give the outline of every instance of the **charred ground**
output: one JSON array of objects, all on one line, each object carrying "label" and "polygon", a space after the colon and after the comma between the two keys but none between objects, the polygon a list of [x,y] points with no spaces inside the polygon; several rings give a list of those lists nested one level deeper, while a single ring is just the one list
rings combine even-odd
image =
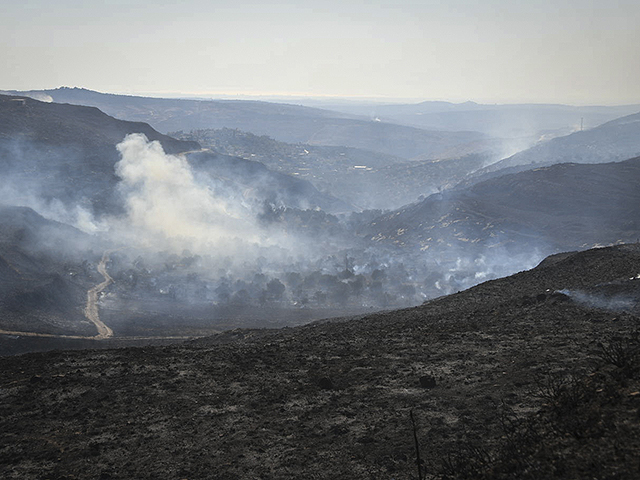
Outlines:
[{"label": "charred ground", "polygon": [[[415,308],[277,330],[238,330],[181,345],[112,350],[53,352],[0,359],[1,426],[0,471],[4,478],[417,478],[410,411],[415,415],[425,478],[638,478],[639,389],[638,356],[640,246],[627,245],[552,256],[533,270],[483,284]],[[632,301],[621,312],[594,307],[557,292],[564,289],[602,297],[623,294]]]}]

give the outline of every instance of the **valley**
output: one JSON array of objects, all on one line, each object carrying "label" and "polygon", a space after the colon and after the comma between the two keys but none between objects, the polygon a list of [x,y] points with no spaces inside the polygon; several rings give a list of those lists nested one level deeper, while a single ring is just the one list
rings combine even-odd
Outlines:
[{"label": "valley", "polygon": [[[2,247],[7,276],[1,280],[8,295],[0,302],[2,330],[80,339],[136,341],[205,336],[228,329],[293,326],[323,318],[411,306],[537,265],[546,256],[557,252],[635,241],[638,237],[638,158],[619,162],[620,154],[600,157],[604,164],[532,164],[530,169],[499,168],[500,142],[483,134],[410,130],[331,111],[279,104],[158,99],[108,95],[81,89],[60,89],[43,92],[24,92],[24,96],[0,96],[0,157],[6,177],[1,187],[6,214]],[[137,121],[133,112],[154,112],[148,119],[161,126],[185,112],[202,112],[229,120],[219,130],[215,124],[189,132],[187,122],[169,137],[149,125],[111,118],[95,108],[72,104],[84,102]],[[330,139],[326,122],[316,125],[317,132],[295,139],[241,130],[276,115],[294,118],[302,126],[307,118],[332,122]],[[635,151],[634,115],[580,133],[581,137]],[[356,132],[382,128],[400,142],[412,136],[402,151],[376,133],[376,143]],[[515,155],[522,156],[571,141],[577,134],[556,138]],[[10,203],[30,208],[30,221],[23,223]],[[55,281],[45,286],[34,272],[44,269]],[[23,351],[18,338],[7,351]],[[30,97],[71,103],[43,103]],[[74,291],[73,300],[62,291]]]},{"label": "valley", "polygon": [[[612,121],[608,116],[624,108],[588,110],[605,124],[564,136],[558,131],[539,141],[546,124],[555,128],[580,109],[558,108],[549,119],[536,108],[526,109],[540,128],[511,156],[518,139],[490,137],[488,131],[445,131],[370,120],[359,114],[264,102],[152,99],[65,88],[0,96],[0,462],[0,477],[13,479],[338,478],[414,478],[443,479],[636,478],[638,445],[640,258],[640,145],[635,114]],[[500,124],[504,119],[492,109],[480,115]],[[414,110],[388,108],[397,120]],[[449,121],[458,126],[475,117],[465,114]]]}]

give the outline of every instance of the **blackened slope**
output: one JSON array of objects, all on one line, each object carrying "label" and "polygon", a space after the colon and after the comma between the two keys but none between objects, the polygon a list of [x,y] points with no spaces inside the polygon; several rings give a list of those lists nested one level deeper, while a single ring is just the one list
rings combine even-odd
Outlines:
[{"label": "blackened slope", "polygon": [[590,165],[562,164],[495,178],[464,189],[445,192],[376,219],[370,226],[369,235],[379,241],[426,247],[449,245],[464,247],[516,244],[524,246],[549,246],[549,251],[568,250],[598,244],[636,241],[640,234],[640,168],[640,157],[622,162]]},{"label": "blackened slope", "polygon": [[[582,378],[592,373],[598,358],[598,342],[629,334],[638,320],[628,315],[580,307],[560,295],[538,296],[547,285],[589,285],[629,275],[640,267],[636,246],[573,254],[526,273],[407,310],[382,313],[349,321],[320,323],[278,331],[235,331],[221,337],[173,347],[48,353],[1,359],[0,447],[3,454],[0,473],[24,480],[52,476],[61,471],[83,477],[166,478],[209,478],[213,470],[219,478],[259,477],[285,479],[314,478],[414,478],[416,469],[410,412],[417,418],[417,432],[428,473],[435,478],[452,478],[456,472],[444,472],[441,466],[461,452],[470,462],[486,451],[487,471],[506,436],[504,428],[513,419],[532,419],[550,400],[539,396],[540,386],[558,379]],[[547,465],[531,463],[528,470],[500,478],[635,478],[637,473],[637,405],[631,404],[635,421],[625,424],[601,422],[596,437],[585,435],[564,446],[561,454],[588,469],[594,464],[604,469],[599,476],[557,469],[554,475],[539,474]],[[640,384],[637,375],[613,393],[633,403]],[[575,456],[576,448],[593,447],[590,455]],[[547,438],[542,436],[534,443],[544,446]],[[474,440],[476,449],[464,449]]]}]

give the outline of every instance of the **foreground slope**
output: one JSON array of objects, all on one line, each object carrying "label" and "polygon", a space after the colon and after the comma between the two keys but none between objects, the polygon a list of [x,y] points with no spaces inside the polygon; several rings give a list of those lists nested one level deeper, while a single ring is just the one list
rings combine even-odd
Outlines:
[{"label": "foreground slope", "polygon": [[[640,245],[627,245],[553,256],[533,270],[483,284],[464,292],[436,300],[417,308],[276,331],[238,330],[192,343],[168,347],[34,354],[0,359],[0,474],[5,478],[279,478],[416,478],[414,430],[421,445],[423,474],[430,478],[637,478],[639,445],[637,344],[640,259]],[[622,292],[629,301],[623,305],[606,302]],[[596,307],[583,299],[606,300]]]}]

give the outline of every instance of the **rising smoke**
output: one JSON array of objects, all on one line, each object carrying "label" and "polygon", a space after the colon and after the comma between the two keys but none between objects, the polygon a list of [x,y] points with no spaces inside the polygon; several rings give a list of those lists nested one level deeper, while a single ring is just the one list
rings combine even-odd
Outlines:
[{"label": "rising smoke", "polygon": [[124,224],[145,247],[167,247],[180,250],[187,248],[197,252],[222,250],[235,254],[247,244],[254,244],[267,241],[257,228],[252,214],[244,205],[230,201],[218,191],[215,184],[196,180],[194,173],[184,157],[165,154],[159,142],[149,142],[143,134],[133,134],[127,136],[117,147],[122,157],[115,167],[116,173],[122,179],[119,188],[125,200],[127,216]]},{"label": "rising smoke", "polygon": [[115,164],[120,211],[92,215],[91,209],[70,199],[64,202],[54,198],[44,199],[36,194],[37,187],[26,189],[16,188],[9,198],[17,199],[22,190],[22,202],[48,217],[73,225],[101,240],[108,240],[112,253],[109,271],[115,281],[111,297],[157,305],[169,301],[186,306],[198,303],[258,307],[269,303],[286,307],[334,307],[385,308],[418,304],[427,299],[461,290],[486,280],[534,266],[541,258],[535,251],[519,255],[497,249],[448,251],[446,259],[437,253],[369,243],[353,232],[370,220],[364,213],[339,218],[314,209],[290,208],[279,202],[271,203],[257,194],[259,188],[239,188],[230,181],[193,164],[187,155],[168,155],[158,142],[150,142],[142,133],[127,136],[117,147],[121,159]]}]

